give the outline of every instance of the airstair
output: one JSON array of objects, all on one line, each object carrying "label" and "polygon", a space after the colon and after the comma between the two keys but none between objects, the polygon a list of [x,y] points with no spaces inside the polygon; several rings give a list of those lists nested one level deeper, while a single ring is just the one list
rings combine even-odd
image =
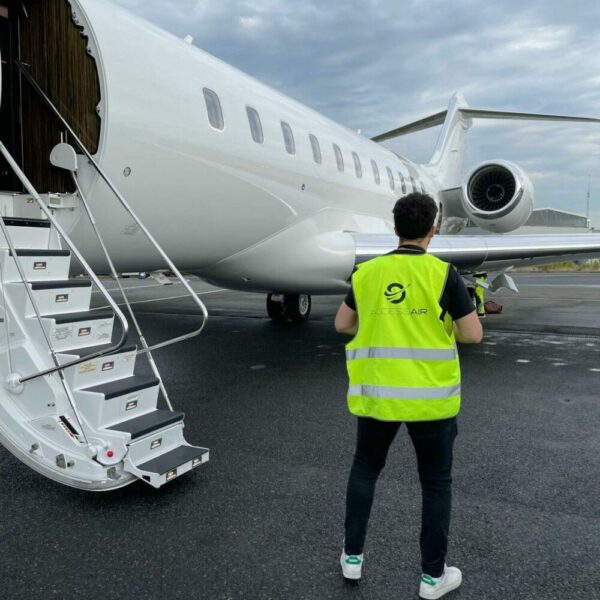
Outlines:
[{"label": "airstair", "polygon": [[[183,436],[184,414],[174,410],[151,352],[201,333],[208,315],[202,302],[72,131],[71,134],[137,226],[143,231],[202,311],[202,323],[198,330],[149,347],[137,321],[77,177],[77,155],[71,145],[59,144],[52,153],[52,164],[70,172],[82,204],[98,238],[124,302],[128,319],[65,231],[44,198],[39,195],[1,141],[0,151],[23,185],[25,194],[0,194],[0,231],[0,375],[5,385],[0,386],[0,443],[31,468],[60,483],[93,491],[104,491],[122,487],[138,479],[158,488],[209,460],[209,450],[188,444]],[[106,307],[94,308],[91,303],[93,287],[105,298]],[[69,275],[75,261],[88,276],[73,278]],[[136,359],[143,354],[148,358],[149,369],[139,370]],[[26,204],[29,215],[34,204],[37,216],[13,216]],[[130,324],[134,330],[134,344],[129,343]],[[159,398],[165,401],[159,408]]]}]

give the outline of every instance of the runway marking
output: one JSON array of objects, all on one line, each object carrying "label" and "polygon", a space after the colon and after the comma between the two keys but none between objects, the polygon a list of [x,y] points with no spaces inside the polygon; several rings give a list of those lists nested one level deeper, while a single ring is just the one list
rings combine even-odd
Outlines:
[{"label": "runway marking", "polygon": [[588,347],[596,347],[596,344],[594,343],[586,343],[585,345]]},{"label": "runway marking", "polygon": [[600,373],[600,368],[590,368],[589,371],[597,373]]},{"label": "runway marking", "polygon": [[[183,295],[165,297],[129,302],[130,305],[134,305],[139,304],[156,302],[163,301],[186,298],[192,298],[188,293]],[[204,292],[197,292],[197,295],[200,296],[212,294],[220,292],[228,292],[232,290],[224,289],[218,289]],[[109,308],[109,304],[104,306],[97,307],[97,309]],[[126,303],[117,303],[117,306],[125,306]]]},{"label": "runway marking", "polygon": [[266,365],[254,365],[249,368],[252,370],[261,370],[266,368]]},{"label": "runway marking", "polygon": [[530,360],[524,359],[517,359],[516,362],[519,363],[526,364],[531,362]]},{"label": "runway marking", "polygon": [[554,364],[553,362],[553,366],[558,367],[566,366],[566,363],[559,362],[555,362]]}]

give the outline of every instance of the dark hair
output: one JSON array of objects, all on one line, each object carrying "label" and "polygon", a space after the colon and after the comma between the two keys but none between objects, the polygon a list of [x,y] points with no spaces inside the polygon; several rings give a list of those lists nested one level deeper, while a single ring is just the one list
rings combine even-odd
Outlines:
[{"label": "dark hair", "polygon": [[416,240],[425,237],[433,225],[436,217],[438,208],[435,202],[429,195],[421,193],[415,192],[403,197],[397,200],[393,210],[394,220],[396,231],[401,239]]}]

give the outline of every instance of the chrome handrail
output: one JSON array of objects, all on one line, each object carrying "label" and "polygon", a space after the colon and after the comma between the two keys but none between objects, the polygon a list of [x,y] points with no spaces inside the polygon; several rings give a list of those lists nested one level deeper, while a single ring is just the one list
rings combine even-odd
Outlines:
[{"label": "chrome handrail", "polygon": [[129,215],[136,223],[166,263],[171,271],[183,285],[201,311],[203,319],[199,328],[191,332],[151,346],[138,350],[138,354],[146,353],[198,336],[203,330],[206,325],[209,316],[206,307],[194,290],[139,218],[108,176],[96,161],[58,109],[53,103],[26,68],[22,62],[16,59],[15,63],[28,82],[40,96],[66,129],[69,135],[74,141],[118,200]]},{"label": "chrome handrail", "polygon": [[38,320],[46,338],[56,366],[30,375],[19,377],[19,383],[25,383],[32,380],[58,371],[62,372],[66,368],[77,365],[94,358],[117,351],[123,347],[127,337],[129,325],[122,312],[74,244],[43,201],[34,187],[2,142],[0,140],[0,152],[19,179],[27,191],[36,201],[57,232],[64,241],[105,298],[121,323],[122,329],[121,338],[115,346],[106,350],[97,352],[62,364],[58,364],[58,359],[41,321],[42,317],[38,308],[27,278],[18,256],[18,251],[14,246],[3,221],[0,226],[5,236],[21,278],[24,284],[35,311]]}]

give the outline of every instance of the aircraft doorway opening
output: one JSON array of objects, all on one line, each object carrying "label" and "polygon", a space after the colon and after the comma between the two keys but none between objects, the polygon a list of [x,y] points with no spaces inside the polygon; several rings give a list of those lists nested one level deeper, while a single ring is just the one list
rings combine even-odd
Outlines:
[{"label": "aircraft doorway opening", "polygon": [[[70,175],[50,165],[49,156],[52,148],[61,141],[61,124],[28,82],[22,77],[15,61],[23,63],[29,72],[70,124],[92,154],[97,152],[100,139],[101,120],[95,109],[101,100],[98,72],[95,59],[87,53],[87,40],[72,19],[72,13],[69,0],[0,0],[0,48],[2,52],[2,80],[0,118],[0,137],[40,193],[70,193],[74,191]],[[0,189],[7,191],[23,191],[6,164],[0,163]]]}]

